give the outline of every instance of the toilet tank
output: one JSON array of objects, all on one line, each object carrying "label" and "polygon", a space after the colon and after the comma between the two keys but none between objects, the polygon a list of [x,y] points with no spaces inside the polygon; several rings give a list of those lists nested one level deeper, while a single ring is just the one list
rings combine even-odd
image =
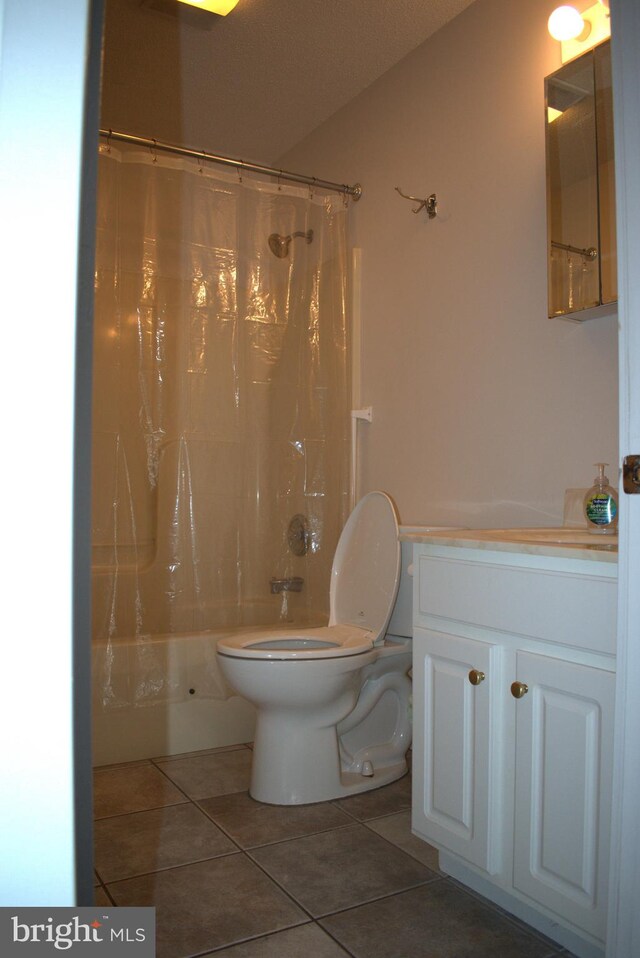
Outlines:
[{"label": "toilet tank", "polygon": [[[401,541],[401,568],[398,592],[391,618],[387,630],[387,634],[397,636],[412,637],[413,577],[408,573],[413,560],[413,543],[409,541]],[[449,528],[459,529],[464,527],[450,527],[428,526],[400,526],[400,533],[425,533],[429,531],[443,531]]]},{"label": "toilet tank", "polygon": [[401,541],[401,568],[398,592],[391,618],[387,630],[387,634],[410,637],[412,636],[412,600],[413,580],[408,571],[412,562],[413,546],[412,542]]}]

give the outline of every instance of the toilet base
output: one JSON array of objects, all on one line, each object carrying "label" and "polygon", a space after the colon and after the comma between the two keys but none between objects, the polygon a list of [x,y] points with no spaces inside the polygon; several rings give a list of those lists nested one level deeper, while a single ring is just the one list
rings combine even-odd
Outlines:
[{"label": "toilet base", "polygon": [[385,786],[405,776],[409,770],[407,762],[403,760],[395,764],[376,768],[372,776],[364,776],[358,773],[340,772],[338,782],[334,779],[330,786],[324,787],[320,793],[317,786],[307,793],[298,787],[293,791],[277,786],[272,782],[266,785],[262,782],[254,784],[253,779],[249,791],[250,796],[259,803],[277,805],[304,805],[343,798]]},{"label": "toilet base", "polygon": [[338,799],[384,786],[402,777],[408,770],[406,757],[411,741],[411,720],[409,710],[411,683],[405,673],[411,663],[411,651],[406,642],[386,645],[358,656],[335,658],[318,669],[316,663],[264,663],[233,660],[225,661],[227,669],[233,669],[233,680],[237,689],[243,673],[257,674],[252,694],[258,707],[249,795],[257,801],[274,805],[303,805]]}]

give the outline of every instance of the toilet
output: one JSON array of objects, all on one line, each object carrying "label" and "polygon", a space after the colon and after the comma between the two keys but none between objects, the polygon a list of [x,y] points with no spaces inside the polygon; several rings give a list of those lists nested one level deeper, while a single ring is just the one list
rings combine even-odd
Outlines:
[{"label": "toilet", "polygon": [[401,557],[396,510],[387,494],[376,491],[363,496],[351,514],[338,541],[331,572],[329,624],[321,628],[260,630],[218,640],[218,662],[227,681],[237,693],[253,703],[257,710],[250,793],[257,801],[277,805],[307,804],[348,796],[393,782],[407,772],[406,753],[411,742],[410,681],[407,673],[411,666],[410,626],[402,626],[407,635],[386,635],[400,583]]}]

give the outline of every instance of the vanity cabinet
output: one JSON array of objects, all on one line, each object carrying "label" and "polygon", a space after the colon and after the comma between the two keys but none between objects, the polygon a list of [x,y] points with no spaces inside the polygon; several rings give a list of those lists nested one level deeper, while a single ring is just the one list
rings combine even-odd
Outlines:
[{"label": "vanity cabinet", "polygon": [[548,315],[579,320],[613,312],[617,298],[617,280],[613,116],[610,40],[581,55],[545,79],[547,216],[548,238]]},{"label": "vanity cabinet", "polygon": [[414,544],[414,718],[412,827],[415,834],[440,849],[440,868],[585,958],[603,954],[606,924],[615,670],[616,564],[608,561],[495,551],[434,543]]}]

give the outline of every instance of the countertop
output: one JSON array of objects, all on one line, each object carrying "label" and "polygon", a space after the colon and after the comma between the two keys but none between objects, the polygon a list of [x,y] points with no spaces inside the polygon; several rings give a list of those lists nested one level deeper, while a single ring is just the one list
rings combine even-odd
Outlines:
[{"label": "countertop", "polygon": [[546,528],[477,529],[452,529],[415,525],[400,527],[400,541],[459,547],[470,549],[561,557],[606,562],[617,563],[618,537],[611,535],[594,534],[579,528],[564,527]]}]

